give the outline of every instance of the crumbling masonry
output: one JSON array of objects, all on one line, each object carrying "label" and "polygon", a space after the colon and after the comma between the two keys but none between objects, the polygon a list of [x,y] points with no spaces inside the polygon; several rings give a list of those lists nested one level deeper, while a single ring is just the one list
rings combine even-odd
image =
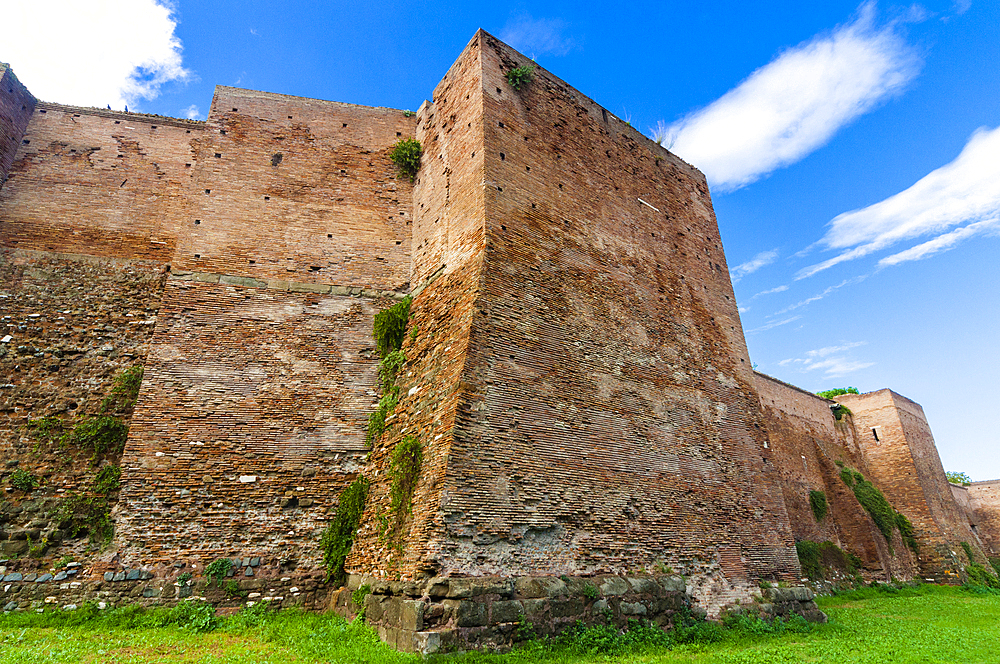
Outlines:
[{"label": "crumbling masonry", "polygon": [[[481,30],[415,114],[219,86],[206,122],[40,103],[0,64],[0,453],[7,499],[0,511],[0,608],[12,610],[87,600],[168,602],[202,594],[226,608],[258,600],[357,613],[359,598],[383,638],[404,650],[512,644],[528,622],[541,634],[574,622],[643,618],[667,625],[678,610],[718,615],[725,607],[757,600],[764,611],[821,617],[805,588],[760,589],[762,582],[796,586],[802,578],[796,541],[831,542],[859,559],[864,578],[959,580],[968,561],[959,543],[968,543],[978,563],[1000,554],[1000,493],[994,483],[948,486],[920,406],[888,390],[837,399],[850,410],[752,371],[705,176],[545,70],[516,90],[505,73],[531,62]],[[61,432],[99,415],[117,375],[136,364],[145,369],[124,449],[99,459],[39,434],[41,421]],[[412,296],[399,399],[385,434],[366,445],[366,423],[380,396],[372,323],[376,312]],[[341,591],[327,580],[318,543],[345,487],[362,476],[371,483]],[[70,495],[95,495],[94,472],[117,462],[122,468],[110,547],[87,546],[86,529],[69,529],[63,504]],[[844,466],[864,476],[913,524],[916,553],[896,533],[884,536],[840,474]],[[423,451],[411,504],[389,536],[393,450],[414,437]],[[425,151],[415,180],[399,177],[388,154],[402,138],[418,138]],[[234,560],[229,593],[205,584],[204,566],[223,556]],[[31,493],[8,486],[17,471],[28,471],[42,481]],[[818,520],[809,503],[810,491],[825,493],[830,513]],[[65,554],[76,558],[67,569],[49,570]]]}]

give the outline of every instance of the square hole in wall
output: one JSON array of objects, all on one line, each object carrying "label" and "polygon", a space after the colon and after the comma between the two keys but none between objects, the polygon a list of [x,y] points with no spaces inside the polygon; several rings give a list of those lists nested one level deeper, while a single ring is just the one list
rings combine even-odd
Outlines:
[{"label": "square hole in wall", "polygon": [[264,200],[267,201],[271,200],[270,199],[270,197],[268,196],[264,196]]},{"label": "square hole in wall", "polygon": [[215,158],[221,158],[221,153],[214,153]]},{"label": "square hole in wall", "polygon": [[204,190],[205,194],[210,194],[211,192],[211,190],[210,189],[206,189]]}]

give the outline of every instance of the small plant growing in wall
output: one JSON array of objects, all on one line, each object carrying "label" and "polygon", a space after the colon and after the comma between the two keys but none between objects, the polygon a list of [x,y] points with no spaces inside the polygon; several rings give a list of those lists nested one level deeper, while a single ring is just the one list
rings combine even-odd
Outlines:
[{"label": "small plant growing in wall", "polygon": [[102,467],[98,472],[94,481],[94,490],[98,493],[109,494],[119,490],[120,486],[121,467],[113,464],[109,464]]},{"label": "small plant growing in wall", "polygon": [[400,176],[409,178],[411,181],[415,179],[416,174],[420,167],[420,162],[423,152],[422,146],[417,139],[409,138],[405,138],[400,140],[394,145],[390,154],[390,158],[397,166]]},{"label": "small plant growing in wall", "polygon": [[817,522],[821,521],[826,515],[828,511],[828,504],[824,491],[810,490],[809,497],[810,506]]},{"label": "small plant growing in wall", "polygon": [[210,584],[213,583],[221,588],[227,576],[232,569],[233,563],[230,558],[219,558],[205,566],[204,573]]},{"label": "small plant growing in wall", "polygon": [[383,537],[399,545],[404,522],[412,512],[412,499],[421,468],[423,457],[423,446],[416,436],[406,436],[396,444],[392,454],[389,470],[391,481],[389,495],[390,499],[389,516],[383,519]]},{"label": "small plant growing in wall", "polygon": [[323,562],[327,572],[327,581],[332,580],[339,584],[343,583],[346,577],[344,566],[348,554],[351,550],[364,509],[369,489],[369,482],[364,476],[360,476],[343,490],[339,497],[336,515],[321,535],[320,546],[323,553]]},{"label": "small plant growing in wall", "polygon": [[72,444],[91,454],[91,463],[96,464],[104,455],[117,455],[123,451],[128,432],[128,426],[119,418],[106,415],[101,415],[93,417],[85,417],[74,426],[72,430],[65,433],[60,440],[61,445]]},{"label": "small plant growing in wall", "polygon": [[533,80],[535,67],[527,65],[523,65],[512,69],[507,72],[506,77],[508,84],[516,90],[520,90],[524,86],[528,84]]},{"label": "small plant growing in wall", "polygon": [[8,480],[10,486],[17,490],[27,493],[33,490],[39,486],[39,480],[30,472],[22,468],[17,468],[11,475]]},{"label": "small plant growing in wall", "polygon": [[136,365],[124,371],[115,378],[111,392],[102,402],[101,409],[102,413],[130,411],[136,403],[144,372],[142,365]]}]

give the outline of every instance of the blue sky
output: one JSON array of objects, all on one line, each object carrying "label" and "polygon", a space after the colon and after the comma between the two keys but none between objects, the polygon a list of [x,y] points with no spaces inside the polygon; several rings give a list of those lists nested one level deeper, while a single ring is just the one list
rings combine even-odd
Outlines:
[{"label": "blue sky", "polygon": [[[1000,373],[1000,4],[992,0],[932,0],[911,4],[839,2],[668,2],[611,6],[605,3],[277,2],[184,1],[166,5],[152,0],[76,3],[61,0],[4,7],[8,29],[0,53],[37,97],[50,101],[131,109],[174,116],[205,118],[216,83],[360,104],[417,109],[479,26],[497,35],[707,173],[752,359],[761,371],[810,390],[849,385],[867,391],[888,387],[924,405],[945,466],[980,480],[1000,477],[1000,427],[992,419],[996,398],[989,387]],[[46,22],[44,38],[31,28]]]}]

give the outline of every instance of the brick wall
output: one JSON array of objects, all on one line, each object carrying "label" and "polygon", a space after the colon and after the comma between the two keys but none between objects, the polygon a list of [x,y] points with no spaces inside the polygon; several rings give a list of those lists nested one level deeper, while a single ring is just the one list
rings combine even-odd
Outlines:
[{"label": "brick wall", "polygon": [[319,534],[340,490],[363,465],[365,420],[376,398],[371,324],[381,300],[175,280],[168,281],[123,464],[123,489],[117,519],[122,559],[132,564],[157,565],[168,571],[176,561],[195,562],[236,555],[264,557],[264,568],[276,574],[296,567],[315,568],[320,563]]},{"label": "brick wall", "polygon": [[925,416],[920,405],[887,389],[860,395],[842,395],[835,398],[852,410],[862,452],[867,460],[875,481],[892,504],[912,521],[920,547],[919,564],[923,577],[954,582],[965,562],[959,543],[965,541],[978,550],[982,545],[952,495]]},{"label": "brick wall", "polygon": [[403,289],[410,280],[411,184],[398,176],[388,154],[396,140],[413,135],[415,121],[398,110],[366,107],[218,86],[203,136],[194,146],[192,206],[173,215],[180,241],[172,264],[183,269],[300,282],[318,282],[387,290]]},{"label": "brick wall", "polygon": [[194,157],[194,139],[201,133],[204,123],[137,114],[129,114],[41,103],[37,104],[0,197],[0,241],[7,247],[169,263],[176,246],[178,230],[170,218],[190,206],[188,194]]},{"label": "brick wall", "polygon": [[[897,530],[893,534],[891,548],[878,528],[840,476],[839,462],[872,479],[872,473],[860,450],[851,414],[845,414],[837,421],[830,408],[833,402],[760,373],[755,373],[757,391],[760,395],[769,442],[769,457],[777,467],[793,533],[796,540],[829,541],[861,558],[865,562],[864,576],[886,582],[891,578],[909,580],[916,574],[915,560]],[[818,523],[809,503],[809,491],[824,491],[829,507],[828,515]]]},{"label": "brick wall", "polygon": [[991,481],[973,482],[967,487],[967,491],[974,518],[977,532],[986,547],[988,555],[995,557],[1000,556],[1000,480],[989,480]]},{"label": "brick wall", "polygon": [[[746,594],[748,578],[793,579],[799,572],[780,489],[762,456],[765,440],[758,402],[704,177],[541,68],[528,88],[517,93],[506,82],[503,71],[524,59],[481,31],[458,60],[472,66],[481,58],[480,93],[443,81],[429,110],[441,125],[425,134],[429,155],[453,155],[465,144],[469,160],[484,153],[484,230],[465,221],[457,250],[453,223],[428,240],[432,251],[455,257],[474,270],[481,254],[483,266],[446,297],[464,304],[474,297],[468,341],[423,326],[420,311],[441,281],[434,283],[414,302],[419,330],[435,336],[436,352],[461,363],[454,426],[447,446],[426,438],[434,468],[421,478],[413,524],[429,544],[399,569],[407,574],[573,574],[670,566],[712,585],[711,601],[721,603]],[[414,203],[431,207],[422,196],[439,196],[448,165],[424,161]],[[484,137],[481,154],[468,134],[480,121]],[[415,265],[420,265],[423,238],[414,235]],[[414,383],[418,395],[439,385]],[[416,413],[418,399],[410,399],[401,408]],[[424,178],[437,178],[437,187],[424,189]],[[399,430],[413,431],[413,424],[402,419]]]},{"label": "brick wall", "polygon": [[7,64],[0,62],[0,188],[3,187],[35,105],[36,100],[18,80]]},{"label": "brick wall", "polygon": [[[451,454],[456,435],[457,419],[466,388],[462,381],[482,278],[481,270],[485,246],[481,63],[478,34],[435,89],[432,100],[418,110],[417,137],[425,148],[414,190],[413,282],[421,284],[436,276],[415,298],[411,306],[411,327],[418,332],[404,341],[403,349],[409,359],[400,381],[402,397],[386,434],[373,447],[367,472],[372,484],[368,506],[348,563],[354,573],[385,576],[399,571],[408,576],[436,574],[440,567],[438,560],[452,544],[441,532],[441,504],[445,498]],[[387,514],[389,483],[387,472],[392,449],[404,435],[417,435],[424,445],[424,461],[414,496],[412,518],[406,526],[400,554],[395,544],[380,536],[379,514]]]},{"label": "brick wall", "polygon": [[[84,553],[88,538],[71,538],[59,524],[65,518],[55,515],[66,496],[87,487],[98,470],[87,451],[58,443],[60,435],[74,426],[80,417],[99,414],[116,376],[131,366],[144,364],[157,314],[164,277],[162,266],[148,263],[5,249],[0,250],[0,467],[0,482],[5,500],[0,508],[0,558],[26,555],[29,536],[37,546],[45,538],[51,544],[46,552],[51,558]],[[28,495],[9,486],[10,475],[19,468],[38,477],[41,485]],[[29,421],[49,417],[61,424],[49,438],[28,429]]]}]

